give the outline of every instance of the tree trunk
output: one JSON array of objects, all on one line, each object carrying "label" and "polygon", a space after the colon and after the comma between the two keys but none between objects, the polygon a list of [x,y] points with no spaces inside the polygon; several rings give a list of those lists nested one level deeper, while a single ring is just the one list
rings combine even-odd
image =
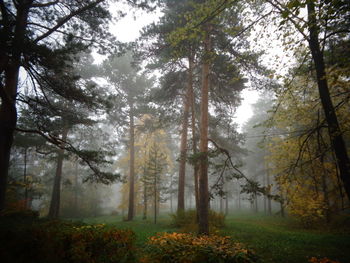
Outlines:
[{"label": "tree trunk", "polygon": [[283,202],[280,202],[281,213],[281,217],[285,218],[283,217],[285,217],[284,204]]},{"label": "tree trunk", "polygon": [[154,184],[154,224],[158,223],[157,222],[157,193],[158,195],[157,190],[157,168],[155,164]]},{"label": "tree trunk", "polygon": [[209,224],[208,220],[209,208],[209,202],[208,179],[208,119],[209,83],[210,61],[211,42],[210,37],[210,33],[209,26],[206,26],[205,30],[204,49],[204,57],[202,73],[201,103],[201,111],[200,134],[200,150],[199,179],[199,208],[198,206],[199,221],[198,234],[209,234]]},{"label": "tree trunk", "polygon": [[[61,182],[62,175],[62,171],[64,156],[64,149],[59,149],[58,154],[56,171],[54,179],[54,183],[52,193],[48,217],[51,219],[56,219],[59,217],[60,205]],[[62,141],[66,141],[68,132],[68,128],[64,127],[62,133]]]},{"label": "tree trunk", "polygon": [[266,173],[266,180],[269,191],[268,193],[267,204],[268,215],[272,215],[272,213],[271,198],[268,196],[271,194],[270,183],[270,177],[268,173],[268,170]]},{"label": "tree trunk", "polygon": [[143,217],[142,219],[145,220],[147,219],[147,200],[148,202],[147,197],[147,189],[146,185],[144,185],[143,194],[144,202]]},{"label": "tree trunk", "polygon": [[76,160],[75,169],[75,173],[74,178],[75,180],[74,185],[75,183],[74,196],[74,208],[76,217],[78,217],[79,214],[78,209],[78,186],[79,188],[78,183],[78,160]]},{"label": "tree trunk", "polygon": [[320,48],[318,27],[317,24],[315,10],[315,6],[313,1],[307,1],[308,17],[308,28],[310,37],[309,44],[316,71],[316,75],[320,99],[322,104],[328,126],[328,131],[333,150],[335,154],[340,175],[342,181],[349,200],[350,200],[350,162],[346,147],[338,121],[334,107],[330,96],[325,69],[325,64],[322,52]]},{"label": "tree trunk", "polygon": [[178,193],[178,206],[177,210],[180,211],[184,211],[185,209],[185,171],[186,167],[187,149],[187,140],[188,126],[188,122],[190,102],[190,95],[192,87],[192,84],[189,78],[187,90],[183,100],[184,109],[183,114],[182,129],[181,133],[180,154],[179,174]]},{"label": "tree trunk", "polygon": [[1,52],[1,72],[4,76],[5,82],[4,80],[5,86],[0,82],[0,95],[1,99],[0,114],[0,212],[4,210],[5,206],[6,193],[9,167],[10,153],[13,141],[13,136],[17,121],[16,98],[20,64],[23,47],[25,31],[27,23],[29,8],[33,1],[28,0],[18,4],[13,42],[12,54],[9,56]]},{"label": "tree trunk", "polygon": [[240,189],[240,187],[238,183],[237,182],[238,192],[238,209],[241,210],[241,195],[239,187]]},{"label": "tree trunk", "polygon": [[129,196],[128,215],[127,220],[129,221],[133,220],[134,214],[134,187],[135,181],[134,183],[135,177],[135,171],[134,167],[135,163],[134,142],[134,135],[135,137],[134,130],[134,112],[133,103],[131,100],[129,103],[130,108],[129,115],[130,120],[129,135],[129,144],[130,160],[129,169],[130,167],[129,174]]},{"label": "tree trunk", "polygon": [[[265,193],[263,196],[263,200],[264,214],[267,214],[267,196]],[[266,187],[267,187],[266,178],[266,176],[264,176],[263,179],[263,186]]]},{"label": "tree trunk", "polygon": [[23,175],[24,191],[24,209],[27,209],[28,207],[28,194],[27,177],[27,154],[28,148],[25,148],[24,153],[24,168]]},{"label": "tree trunk", "polygon": [[[195,111],[195,100],[193,88],[193,70],[194,64],[193,60],[193,56],[192,53],[189,57],[189,69],[188,73],[189,83],[189,98],[191,109],[191,119],[192,141],[192,151],[194,156],[196,156],[198,152],[197,147],[197,136],[196,132]],[[194,169],[193,173],[194,173],[193,177],[194,181],[195,199],[196,210],[198,211],[199,197],[198,181],[199,163],[195,161],[193,168]]]}]

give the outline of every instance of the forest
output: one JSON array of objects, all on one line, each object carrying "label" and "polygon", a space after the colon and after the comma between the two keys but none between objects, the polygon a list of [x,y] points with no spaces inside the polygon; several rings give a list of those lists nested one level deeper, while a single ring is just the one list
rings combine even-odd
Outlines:
[{"label": "forest", "polygon": [[158,263],[278,263],[347,263],[350,259],[350,0],[30,0],[0,0],[0,262],[102,263],[123,262]]}]

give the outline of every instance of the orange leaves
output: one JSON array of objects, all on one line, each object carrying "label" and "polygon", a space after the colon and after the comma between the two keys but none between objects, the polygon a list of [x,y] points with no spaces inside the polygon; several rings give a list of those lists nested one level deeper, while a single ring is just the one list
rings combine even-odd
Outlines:
[{"label": "orange leaves", "polygon": [[313,263],[339,263],[339,261],[336,261],[326,258],[319,259],[315,257],[313,257],[309,259],[308,262]]}]

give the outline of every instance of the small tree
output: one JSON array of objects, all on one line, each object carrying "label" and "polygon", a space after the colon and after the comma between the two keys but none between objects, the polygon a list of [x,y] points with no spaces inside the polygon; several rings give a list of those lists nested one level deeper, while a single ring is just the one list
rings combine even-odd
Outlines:
[{"label": "small tree", "polygon": [[148,153],[148,157],[146,169],[146,173],[143,176],[142,180],[144,184],[146,190],[149,190],[148,195],[153,197],[154,219],[154,223],[157,224],[157,215],[159,211],[159,203],[165,200],[163,199],[161,194],[165,191],[164,180],[163,173],[167,165],[167,157],[162,151],[160,147],[154,142]]}]

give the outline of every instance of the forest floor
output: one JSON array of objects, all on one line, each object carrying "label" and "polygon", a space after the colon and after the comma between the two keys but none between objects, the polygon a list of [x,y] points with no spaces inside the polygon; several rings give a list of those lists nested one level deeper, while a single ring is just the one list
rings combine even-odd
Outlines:
[{"label": "forest floor", "polygon": [[[311,257],[324,258],[326,257],[333,260],[337,260],[341,263],[346,263],[350,262],[350,231],[345,229],[335,228],[306,228],[289,219],[282,218],[275,216],[269,216],[258,214],[239,213],[227,216],[225,221],[226,225],[219,233],[227,236],[231,236],[233,240],[243,243],[254,250],[264,263],[296,263],[307,262]],[[171,218],[166,215],[161,215],[156,225],[150,220],[143,220],[137,217],[131,222],[123,221],[121,216],[107,216],[83,219],[84,222],[90,224],[98,224],[102,223],[122,229],[132,229],[136,234],[136,244],[141,250],[149,237],[159,232],[178,232],[178,229],[171,226]]]}]

